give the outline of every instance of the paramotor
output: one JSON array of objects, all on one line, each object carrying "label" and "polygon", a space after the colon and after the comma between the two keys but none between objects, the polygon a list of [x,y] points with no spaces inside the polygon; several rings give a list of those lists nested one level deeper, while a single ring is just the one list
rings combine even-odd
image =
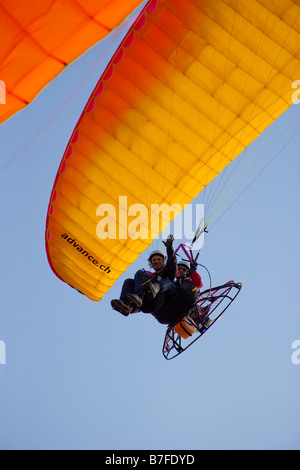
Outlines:
[{"label": "paramotor", "polygon": [[201,293],[197,302],[188,315],[181,319],[175,324],[168,326],[165,337],[162,351],[165,358],[169,360],[175,358],[189,347],[211,328],[214,323],[221,317],[239,293],[242,285],[233,281],[230,281],[223,285],[208,289]]}]

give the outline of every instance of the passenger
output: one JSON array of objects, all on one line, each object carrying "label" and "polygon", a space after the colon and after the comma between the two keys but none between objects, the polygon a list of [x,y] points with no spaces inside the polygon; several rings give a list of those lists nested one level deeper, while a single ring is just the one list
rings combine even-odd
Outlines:
[{"label": "passenger", "polygon": [[126,279],[123,284],[120,296],[120,299],[114,299],[110,302],[113,308],[126,316],[137,311],[142,311],[146,313],[150,313],[162,307],[166,299],[167,291],[176,291],[172,281],[174,280],[176,273],[176,257],[174,253],[173,246],[174,237],[171,235],[163,242],[166,247],[167,258],[161,250],[156,250],[151,253],[148,260],[150,267],[154,269],[154,272],[145,271],[145,269],[138,270],[133,278]]},{"label": "passenger", "polygon": [[152,314],[161,324],[173,324],[188,313],[197,300],[198,289],[202,287],[202,281],[200,275],[196,272],[197,266],[196,262],[187,263],[189,262],[183,260],[178,263],[176,279],[175,279],[174,284],[176,291],[172,291],[162,306],[153,311]]}]

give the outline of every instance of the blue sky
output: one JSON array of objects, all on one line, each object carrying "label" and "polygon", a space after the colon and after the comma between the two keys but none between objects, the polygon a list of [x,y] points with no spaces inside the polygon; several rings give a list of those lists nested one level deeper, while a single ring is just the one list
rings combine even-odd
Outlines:
[{"label": "blue sky", "polygon": [[[281,118],[254,151],[263,152],[277,137],[280,129],[287,129],[269,155],[270,164],[207,235],[199,261],[209,268],[215,285],[232,279],[244,283],[240,295],[220,321],[194,346],[173,361],[166,361],[161,354],[165,328],[148,315],[137,314],[126,318],[111,310],[110,299],[118,296],[123,280],[145,265],[148,254],[144,253],[120,279],[100,303],[90,301],[57,279],[48,265],[44,245],[44,235],[47,207],[57,169],[72,130],[110,52],[110,42],[100,44],[70,66],[45,89],[32,104],[0,127],[1,165],[1,292],[0,339],[6,345],[6,364],[0,364],[0,449],[300,449],[300,407],[299,402],[300,366],[292,363],[292,343],[300,338],[299,301],[299,191],[300,105],[293,105]],[[208,280],[200,271],[207,286]]]}]

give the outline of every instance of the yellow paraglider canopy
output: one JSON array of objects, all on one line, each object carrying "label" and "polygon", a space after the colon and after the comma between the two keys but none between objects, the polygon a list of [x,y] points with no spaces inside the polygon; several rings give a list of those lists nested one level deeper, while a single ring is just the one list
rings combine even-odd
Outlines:
[{"label": "yellow paraglider canopy", "polygon": [[46,235],[46,247],[50,264],[57,276],[93,300],[99,300],[126,269],[152,241],[164,227],[164,218],[159,210],[162,204],[185,206],[216,176],[279,116],[291,105],[291,85],[300,69],[300,6],[288,0],[267,1],[243,0],[150,0],[145,6],[139,17],[128,31],[95,88],[74,130],[60,165],[49,205]]}]

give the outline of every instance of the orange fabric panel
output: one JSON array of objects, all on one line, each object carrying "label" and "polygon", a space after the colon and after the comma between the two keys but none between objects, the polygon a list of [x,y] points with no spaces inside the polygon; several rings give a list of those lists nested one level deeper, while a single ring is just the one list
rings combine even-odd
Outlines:
[{"label": "orange fabric panel", "polygon": [[6,86],[6,106],[0,106],[0,123],[25,106],[67,65],[104,37],[119,24],[140,4],[141,0],[84,0],[79,1],[71,0],[27,0],[25,3],[19,0],[0,0],[0,19],[1,37],[0,60],[0,80],[4,81]]}]

